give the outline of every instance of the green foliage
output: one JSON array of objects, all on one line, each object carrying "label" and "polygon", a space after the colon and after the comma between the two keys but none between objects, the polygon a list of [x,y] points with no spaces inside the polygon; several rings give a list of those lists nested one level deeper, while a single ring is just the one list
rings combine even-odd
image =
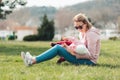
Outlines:
[{"label": "green foliage", "polygon": [[119,39],[115,36],[113,37],[109,37],[109,40],[115,40]]},{"label": "green foliage", "polygon": [[11,12],[12,14],[12,10],[7,10],[2,8],[2,7],[6,7],[7,6],[11,9],[13,9],[17,6],[15,5],[19,5],[23,6],[27,3],[26,0],[15,0],[9,1],[11,0],[4,0],[6,1],[2,0],[3,1],[0,0],[0,19],[6,19],[6,15],[10,14]]},{"label": "green foliage", "polygon": [[[9,41],[0,41],[0,79],[5,80],[120,80],[120,59],[120,45],[118,45],[120,42],[120,41],[113,41],[109,40],[111,41],[102,41],[101,48],[101,53],[98,61],[98,65],[97,66],[93,66],[79,65],[80,66],[73,65],[67,62],[65,62],[59,65],[55,64],[58,59],[58,57],[55,57],[54,59],[34,65],[30,67],[26,67],[23,62],[20,56],[20,52],[23,51],[27,51],[31,52],[32,55],[38,55],[51,47],[50,46],[49,42],[38,41],[36,42],[27,42]],[[111,45],[113,46],[115,47],[111,47]]]},{"label": "green foliage", "polygon": [[18,37],[15,35],[9,35],[8,38],[8,40],[14,40]]},{"label": "green foliage", "polygon": [[40,40],[45,41],[51,41],[53,39],[55,30],[54,27],[54,21],[53,20],[51,21],[48,20],[47,15],[44,15],[42,25],[41,23],[41,27],[38,28],[38,34],[37,35],[33,35],[25,36],[23,40],[26,41],[36,41]]},{"label": "green foliage", "polygon": [[39,37],[38,39],[38,35],[30,35],[26,36],[22,39],[25,41],[38,41]]},{"label": "green foliage", "polygon": [[9,35],[7,38],[9,39],[7,40],[13,40],[17,39],[17,35],[16,37],[15,32],[13,32],[13,35]]},{"label": "green foliage", "polygon": [[54,27],[54,21],[52,20],[53,21],[49,21],[46,14],[45,14],[43,18],[43,20],[41,25],[42,26],[38,28],[38,32],[39,40],[50,41],[53,39],[55,30]]}]

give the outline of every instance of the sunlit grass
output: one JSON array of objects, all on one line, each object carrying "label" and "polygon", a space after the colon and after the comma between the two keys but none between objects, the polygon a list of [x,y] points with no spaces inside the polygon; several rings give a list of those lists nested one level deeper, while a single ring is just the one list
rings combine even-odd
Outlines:
[{"label": "sunlit grass", "polygon": [[102,41],[101,48],[101,52],[100,56],[98,60],[98,64],[97,66],[93,66],[79,65],[80,66],[73,65],[67,62],[62,63],[61,65],[57,65],[56,62],[58,58],[58,57],[55,58],[49,61],[43,62],[39,64],[34,65],[30,67],[26,67],[23,63],[23,62],[20,56],[20,52],[23,51],[30,51],[32,55],[37,55],[50,48],[50,46],[49,42],[28,42],[9,41],[0,41],[0,80],[120,80],[120,45],[120,41]]}]

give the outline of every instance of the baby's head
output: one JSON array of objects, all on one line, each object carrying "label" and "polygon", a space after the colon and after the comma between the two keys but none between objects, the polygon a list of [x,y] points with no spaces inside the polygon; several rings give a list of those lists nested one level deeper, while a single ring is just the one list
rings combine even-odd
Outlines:
[{"label": "baby's head", "polygon": [[62,38],[61,36],[61,41],[68,41],[68,38],[64,36]]}]

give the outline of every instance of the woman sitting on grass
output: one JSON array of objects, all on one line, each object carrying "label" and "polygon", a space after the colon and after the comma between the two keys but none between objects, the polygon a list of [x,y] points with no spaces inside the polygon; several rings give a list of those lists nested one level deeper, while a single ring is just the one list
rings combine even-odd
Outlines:
[{"label": "woman sitting on grass", "polygon": [[100,50],[100,35],[99,30],[92,26],[92,25],[88,20],[88,19],[84,14],[80,13],[81,14],[77,14],[73,19],[74,23],[74,28],[75,28],[80,32],[79,37],[80,35],[80,40],[78,41],[84,45],[84,47],[80,47],[80,45],[77,49],[73,49],[79,45],[72,45],[74,44],[69,45],[69,46],[65,43],[61,45],[58,44],[52,47],[46,51],[35,57],[33,57],[28,51],[27,53],[21,52],[21,55],[24,62],[26,66],[28,66],[38,63],[43,62],[47,60],[49,60],[57,56],[58,55],[64,57],[66,61],[67,61],[73,64],[77,64],[77,65],[79,64],[94,65],[96,64],[99,56]]}]

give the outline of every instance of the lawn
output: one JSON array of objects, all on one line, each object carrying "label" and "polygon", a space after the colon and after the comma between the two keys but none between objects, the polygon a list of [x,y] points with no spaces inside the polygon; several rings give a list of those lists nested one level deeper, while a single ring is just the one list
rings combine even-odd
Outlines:
[{"label": "lawn", "polygon": [[38,42],[28,42],[10,41],[0,41],[0,80],[120,80],[120,41],[102,41],[101,46],[101,53],[98,61],[98,65],[97,66],[93,66],[79,65],[80,66],[73,65],[67,62],[65,62],[61,64],[60,65],[56,64],[58,57],[56,57],[53,59],[49,61],[43,62],[39,64],[34,65],[30,67],[26,67],[23,63],[23,62],[20,56],[20,52],[23,51],[27,51],[31,52],[32,55],[37,55],[50,48],[49,43],[50,42],[42,42],[44,41]]}]

